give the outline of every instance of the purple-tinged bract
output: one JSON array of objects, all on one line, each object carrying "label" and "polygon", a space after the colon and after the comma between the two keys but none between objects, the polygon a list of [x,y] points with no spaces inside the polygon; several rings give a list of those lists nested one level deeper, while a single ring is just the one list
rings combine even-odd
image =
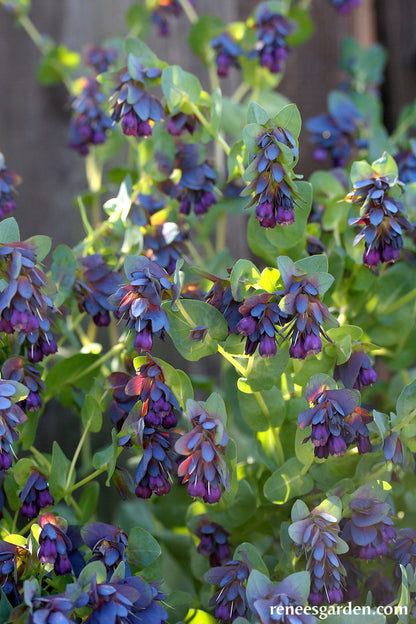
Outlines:
[{"label": "purple-tinged bract", "polygon": [[202,498],[205,502],[214,503],[219,501],[224,489],[229,491],[229,471],[223,457],[228,441],[228,436],[225,430],[226,413],[224,403],[219,400],[215,402],[215,407],[211,409],[212,403],[206,402],[205,407],[199,402],[187,400],[187,414],[193,427],[191,431],[180,438],[175,445],[175,449],[179,454],[189,456],[178,466],[178,476],[183,478],[183,483],[188,483],[187,489],[190,496]]},{"label": "purple-tinged bract", "polygon": [[48,563],[54,565],[54,570],[57,575],[62,575],[69,574],[72,570],[72,566],[68,554],[72,549],[72,545],[71,541],[64,530],[60,525],[60,520],[51,513],[47,513],[40,517],[39,522],[41,529],[39,537],[39,548],[37,554],[39,561],[43,564]]},{"label": "purple-tinged bract", "polygon": [[115,307],[109,303],[108,297],[117,291],[121,284],[121,280],[117,272],[110,268],[99,252],[79,259],[81,267],[80,275],[77,276],[74,283],[74,295],[78,302],[78,306],[80,310],[89,314],[97,326],[108,326],[111,320],[110,316],[110,312],[115,310]]},{"label": "purple-tinged bract", "polygon": [[136,487],[135,492],[136,496],[140,498],[147,499],[153,494],[160,496],[167,494],[171,488],[170,479],[174,469],[174,463],[171,458],[173,441],[177,438],[172,433],[160,431],[150,427],[145,427],[140,435],[141,445],[143,449],[143,454],[137,467],[135,478]]},{"label": "purple-tinged bract", "polygon": [[162,224],[148,225],[143,240],[146,255],[151,261],[155,262],[165,269],[168,274],[172,275],[175,271],[177,261],[182,257],[186,250],[185,240],[188,236],[184,229],[181,229],[180,224],[167,222]]},{"label": "purple-tinged bract", "polygon": [[353,9],[361,4],[361,0],[329,0],[330,3],[335,7],[339,14],[344,15],[348,13]]},{"label": "purple-tinged bract", "polygon": [[102,561],[106,567],[108,574],[108,581],[117,567],[122,561],[126,562],[126,551],[128,544],[127,534],[118,527],[108,524],[100,522],[93,522],[86,525],[81,528],[81,535],[84,542],[92,552],[93,556],[89,561]]},{"label": "purple-tinged bract", "polygon": [[270,11],[266,2],[262,2],[257,9],[255,19],[255,23],[257,42],[253,51],[249,53],[249,58],[259,58],[261,66],[268,68],[271,73],[281,73],[283,64],[289,53],[289,48],[285,39],[296,29],[294,23],[288,20],[285,16],[275,12]]},{"label": "purple-tinged bract", "polygon": [[42,401],[40,392],[45,390],[46,386],[44,382],[41,378],[41,372],[38,367],[25,360],[24,358],[17,356],[6,360],[1,369],[4,380],[12,380],[20,383],[24,385],[28,388],[29,392],[26,398],[20,401],[19,404],[23,409],[31,412],[40,410],[42,406]]},{"label": "purple-tinged bract", "polygon": [[209,558],[210,566],[213,567],[221,566],[232,558],[231,548],[228,539],[230,533],[220,525],[205,518],[201,522],[197,527],[195,533],[200,539],[197,549],[198,553]]},{"label": "purple-tinged bract", "polygon": [[200,150],[197,144],[177,144],[175,159],[175,168],[181,170],[181,177],[177,185],[172,186],[170,192],[171,196],[177,198],[179,202],[179,210],[181,214],[189,215],[193,208],[195,214],[199,216],[208,212],[209,208],[218,202],[213,190],[217,175],[205,159],[201,164]]},{"label": "purple-tinged bract", "polygon": [[391,461],[394,466],[401,465],[406,468],[408,462],[407,457],[406,447],[399,433],[390,431],[384,438],[383,447],[383,453],[386,461]]},{"label": "purple-tinged bract", "polygon": [[277,353],[276,334],[279,334],[277,327],[283,327],[287,318],[287,314],[281,311],[278,304],[272,301],[273,295],[265,293],[248,297],[240,307],[239,310],[243,317],[238,323],[237,328],[242,337],[246,337],[245,350],[245,355],[253,355],[258,347],[260,356],[264,358],[274,357]]},{"label": "purple-tinged bract", "polygon": [[225,32],[211,40],[210,44],[216,53],[216,58],[217,72],[218,76],[223,78],[228,76],[231,67],[240,68],[238,57],[244,53],[240,46],[235,42],[229,33]]},{"label": "purple-tinged bract", "polygon": [[0,435],[0,471],[6,471],[11,467],[12,463],[11,451],[13,442],[16,442],[19,438],[19,434],[16,428],[28,420],[26,415],[18,404],[13,402],[13,398],[16,393],[16,387],[11,383],[0,379],[0,422],[1,426]]},{"label": "purple-tinged bract", "polygon": [[69,147],[77,150],[80,155],[88,155],[91,145],[98,145],[105,142],[108,129],[112,126],[112,121],[104,111],[104,103],[106,99],[105,95],[100,91],[100,85],[95,78],[84,78],[80,95],[72,102],[72,113],[69,130],[70,134]]},{"label": "purple-tinged bract", "polygon": [[335,367],[334,374],[334,379],[340,379],[346,388],[353,388],[361,391],[363,387],[366,387],[374,384],[377,380],[377,375],[370,358],[364,351],[360,350],[358,351],[354,351],[346,362]]},{"label": "purple-tinged bract", "polygon": [[122,71],[120,77],[120,82],[116,89],[112,99],[113,108],[112,119],[117,123],[121,122],[121,128],[124,135],[131,136],[146,137],[152,135],[152,123],[162,121],[164,117],[164,110],[159,100],[146,92],[147,82],[160,78],[161,70],[155,67],[151,68],[144,68],[139,58],[129,54],[129,66]]},{"label": "purple-tinged bract", "polygon": [[[152,21],[157,26],[159,35],[164,37],[170,35],[170,28],[169,19],[172,17],[178,18],[182,13],[182,8],[179,0],[159,0],[158,5],[154,10],[152,14]],[[191,4],[193,4],[193,0],[191,0]]]},{"label": "purple-tinged bract", "polygon": [[232,622],[238,617],[245,617],[247,614],[246,585],[250,570],[246,564],[238,560],[230,560],[222,566],[211,568],[204,576],[204,580],[213,585],[219,586],[219,590],[214,594],[210,600],[210,605],[215,607],[215,618],[222,622]]},{"label": "purple-tinged bract", "polygon": [[242,302],[234,299],[229,279],[225,279],[212,274],[206,276],[213,281],[213,286],[207,294],[205,298],[207,302],[221,312],[226,320],[228,325],[228,333],[239,335],[238,324],[243,317],[243,316],[239,309]]},{"label": "purple-tinged bract", "polygon": [[162,294],[170,290],[175,292],[175,286],[171,283],[168,273],[156,263],[143,256],[138,256],[131,262],[126,270],[129,283],[122,286],[109,298],[109,302],[117,308],[115,314],[117,318],[126,320],[128,328],[135,331],[135,337],[134,346],[137,351],[148,351],[152,349],[154,335],[164,340],[165,334],[169,329],[169,321],[165,310],[161,308]]},{"label": "purple-tinged bract", "polygon": [[89,45],[85,53],[85,63],[92,68],[95,72],[98,75],[107,71],[110,65],[114,63],[117,58],[118,54],[116,49],[111,47],[105,48],[95,45]]},{"label": "purple-tinged bract", "polygon": [[22,515],[29,519],[36,518],[42,509],[45,509],[54,505],[54,500],[49,491],[49,488],[46,477],[36,469],[33,469],[30,473],[26,483],[19,496],[20,501],[22,505],[21,510]]},{"label": "purple-tinged bract", "polygon": [[0,151],[0,220],[1,220],[10,215],[16,208],[16,203],[12,196],[15,186],[20,183],[20,179],[18,175],[8,169],[5,164],[3,155]]}]

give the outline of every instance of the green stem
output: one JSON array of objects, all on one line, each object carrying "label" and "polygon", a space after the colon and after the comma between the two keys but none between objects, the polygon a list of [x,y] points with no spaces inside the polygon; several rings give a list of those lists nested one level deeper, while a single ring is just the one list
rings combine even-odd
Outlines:
[{"label": "green stem", "polygon": [[385,313],[390,314],[411,301],[416,298],[416,289],[414,289],[408,293],[397,300],[397,301],[384,311]]},{"label": "green stem", "polygon": [[198,15],[189,0],[179,0],[181,6],[185,14],[189,21],[193,24],[197,22],[198,20]]},{"label": "green stem", "polygon": [[193,112],[200,122],[202,126],[204,126],[215,140],[217,141],[222,148],[228,157],[231,149],[229,145],[222,136],[214,132],[209,122],[199,109],[197,105],[190,101],[188,102]]},{"label": "green stem", "polygon": [[218,351],[227,361],[231,363],[234,367],[242,376],[246,378],[247,374],[247,371],[244,366],[243,366],[230,354],[225,351],[221,345],[218,345]]},{"label": "green stem", "polygon": [[234,93],[231,97],[231,100],[236,103],[240,103],[243,98],[248,94],[251,89],[251,88],[247,83],[243,82],[237,87],[237,88]]},{"label": "green stem", "polygon": [[15,533],[17,526],[17,522],[19,514],[19,508],[15,513],[13,519],[13,521],[11,529],[11,534],[15,534]]},{"label": "green stem", "polygon": [[71,481],[79,455],[81,451],[85,441],[87,437],[92,420],[92,415],[88,420],[77,446],[72,459],[65,486],[65,491],[69,488]]},{"label": "green stem", "polygon": [[30,446],[29,450],[38,460],[40,464],[42,464],[46,467],[49,472],[51,471],[51,463],[46,459],[44,455],[33,446]]},{"label": "green stem", "polygon": [[17,20],[19,24],[26,32],[29,37],[42,54],[46,54],[48,51],[49,45],[28,16],[23,13]]},{"label": "green stem", "polygon": [[92,473],[72,486],[65,492],[64,497],[87,484],[105,472],[107,468],[106,469],[106,466],[96,470]]},{"label": "green stem", "polygon": [[79,206],[81,217],[82,222],[85,230],[88,237],[93,236],[94,232],[94,228],[90,224],[85,206],[85,205],[81,197],[78,197],[77,201]]},{"label": "green stem", "polygon": [[265,402],[263,397],[260,392],[254,392],[254,396],[256,399],[263,413],[268,420],[270,429],[271,429],[274,441],[276,446],[276,450],[279,458],[279,466],[283,465],[285,460],[284,453],[279,434],[279,428],[276,428],[272,425],[270,412]]},{"label": "green stem", "polygon": [[224,249],[226,245],[227,223],[226,214],[224,213],[219,216],[217,223],[216,236],[216,252],[219,253]]}]

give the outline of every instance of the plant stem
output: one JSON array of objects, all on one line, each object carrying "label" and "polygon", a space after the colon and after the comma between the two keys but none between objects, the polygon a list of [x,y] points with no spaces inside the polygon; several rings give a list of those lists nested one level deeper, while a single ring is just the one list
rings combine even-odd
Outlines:
[{"label": "plant stem", "polygon": [[179,2],[185,14],[189,21],[193,24],[197,22],[198,20],[198,15],[189,0],[179,0]]},{"label": "plant stem", "polygon": [[390,314],[411,301],[416,298],[416,289],[413,289],[405,295],[403,296],[394,303],[384,311],[385,313]]},{"label": "plant stem", "polygon": [[26,14],[22,14],[17,20],[19,24],[26,32],[29,37],[42,54],[46,54],[48,51],[49,45],[31,20]]},{"label": "plant stem", "polygon": [[236,103],[240,103],[243,98],[248,94],[251,89],[251,88],[247,83],[243,82],[237,87],[237,88],[234,93],[231,97],[231,100]]},{"label": "plant stem", "polygon": [[233,356],[225,351],[221,345],[218,345],[218,351],[227,361],[231,363],[234,367],[243,377],[247,377],[247,372],[246,368],[237,361],[236,360]]},{"label": "plant stem", "polygon": [[92,420],[92,415],[87,422],[81,437],[79,441],[73,456],[69,471],[68,472],[67,478],[65,486],[65,490],[68,489],[71,482],[72,476],[74,472],[76,463],[85,441],[87,437]]},{"label": "plant stem", "polygon": [[216,252],[219,253],[225,248],[226,244],[227,227],[227,223],[226,214],[224,213],[219,216],[217,223],[216,236]]},{"label": "plant stem", "polygon": [[276,446],[276,450],[279,458],[279,466],[283,465],[285,460],[284,453],[279,434],[279,428],[275,428],[272,424],[271,417],[269,410],[265,402],[263,397],[260,392],[254,392],[254,396],[256,399],[263,413],[267,417],[269,424],[269,426],[272,432],[273,438]]},{"label": "plant stem", "polygon": [[32,444],[29,449],[32,454],[38,459],[39,463],[44,465],[48,470],[50,472],[51,468],[51,464],[40,451],[38,451]]},{"label": "plant stem", "polygon": [[209,122],[206,117],[202,114],[197,105],[190,101],[189,100],[189,104],[193,112],[200,122],[208,131],[219,144],[227,155],[230,153],[230,147],[223,137],[214,132]]},{"label": "plant stem", "polygon": [[90,482],[105,472],[107,468],[105,466],[101,468],[96,470],[92,473],[72,486],[65,492],[64,497]]}]

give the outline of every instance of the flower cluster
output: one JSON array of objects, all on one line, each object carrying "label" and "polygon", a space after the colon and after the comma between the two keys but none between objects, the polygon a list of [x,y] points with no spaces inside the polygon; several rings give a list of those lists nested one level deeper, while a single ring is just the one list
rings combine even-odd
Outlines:
[{"label": "flower cluster", "polygon": [[248,205],[256,205],[256,217],[262,228],[273,228],[277,225],[291,225],[295,220],[294,205],[300,198],[292,179],[293,174],[292,170],[299,155],[297,141],[288,128],[279,127],[278,114],[273,121],[269,119],[266,123],[261,125],[253,123],[246,126],[246,133],[245,143],[251,154],[252,162],[246,170],[243,177],[250,184],[242,193],[246,195],[253,194],[253,198]]},{"label": "flower cluster", "polygon": [[197,549],[198,553],[209,558],[209,562],[211,567],[221,566],[232,558],[230,546],[228,539],[230,534],[220,525],[205,518],[196,528],[195,533],[200,539]]},{"label": "flower cluster", "polygon": [[77,98],[72,102],[72,114],[69,129],[70,136],[69,143],[69,147],[77,150],[80,155],[87,155],[90,150],[90,145],[98,145],[105,142],[107,130],[112,126],[112,121],[104,111],[103,105],[107,97],[102,93],[101,88],[95,77],[90,78],[83,78],[81,82],[81,92]]},{"label": "flower cluster", "polygon": [[116,61],[118,54],[116,49],[111,47],[105,48],[95,45],[89,45],[86,50],[85,55],[85,63],[92,68],[97,75],[106,72],[110,66]]},{"label": "flower cluster", "polygon": [[310,605],[320,605],[325,599],[330,603],[339,603],[343,601],[343,583],[346,572],[338,555],[348,550],[347,544],[339,537],[340,529],[337,517],[333,514],[338,512],[340,501],[334,497],[338,504],[329,504],[330,500],[325,501],[309,513],[306,505],[302,504],[302,518],[293,522],[289,529],[289,535],[298,547],[300,551],[304,551],[307,561],[307,569],[311,576],[311,583],[309,601]]},{"label": "flower cluster", "polygon": [[[306,604],[308,598],[310,583],[309,575],[306,571],[293,574],[287,577],[281,582],[275,585],[268,577],[256,570],[252,570],[247,583],[246,594],[248,605],[255,618],[255,624],[298,624],[314,624],[316,620],[313,615],[305,613],[303,609],[298,608]],[[293,614],[288,610],[293,607]]]},{"label": "flower cluster", "polygon": [[263,2],[257,8],[255,19],[255,23],[257,42],[253,51],[249,54],[249,58],[259,57],[261,66],[268,68],[271,73],[278,73],[282,71],[283,64],[289,54],[289,50],[286,39],[294,30],[294,24],[289,21],[286,17],[278,13],[269,10],[267,3]]},{"label": "flower cluster", "polygon": [[328,383],[322,383],[321,376],[311,377],[305,392],[305,397],[312,406],[299,414],[298,423],[301,429],[312,426],[311,435],[304,439],[303,443],[310,439],[315,447],[314,451],[315,457],[326,458],[330,455],[335,456],[344,455],[350,445],[355,442],[360,452],[368,452],[372,446],[367,447],[365,440],[361,440],[361,436],[368,441],[367,418],[356,416],[356,428],[349,419],[358,407],[359,401],[359,394],[355,391],[347,389],[333,389],[330,378]]},{"label": "flower cluster", "polygon": [[390,431],[384,438],[383,447],[383,453],[386,461],[391,461],[395,467],[398,465],[407,466],[407,458],[406,447],[399,433]]},{"label": "flower cluster", "polygon": [[39,536],[39,548],[37,554],[39,561],[43,564],[47,563],[54,566],[54,570],[57,575],[64,575],[72,572],[72,566],[68,554],[72,549],[72,544],[61,524],[60,520],[51,513],[40,516],[39,522],[41,529]]},{"label": "flower cluster", "polygon": [[130,54],[128,67],[123,70],[120,77],[120,82],[112,96],[113,106],[112,119],[117,123],[121,121],[121,128],[124,135],[146,137],[152,135],[152,122],[160,122],[164,117],[164,109],[158,99],[146,92],[147,81],[151,81],[160,77],[162,71],[156,67],[145,69],[141,63],[140,59]]},{"label": "flower cluster", "polygon": [[391,506],[386,502],[375,499],[363,486],[358,493],[350,503],[349,506],[351,510],[351,518],[346,524],[343,531],[343,538],[349,543],[351,552],[354,556],[364,560],[373,560],[376,558],[387,554],[388,546],[396,537],[396,532],[393,522],[391,518],[392,512]]},{"label": "flower cluster", "polygon": [[99,252],[79,259],[81,270],[81,274],[76,277],[74,284],[74,295],[78,303],[79,311],[86,312],[90,315],[97,326],[108,326],[110,322],[110,311],[114,311],[115,307],[109,303],[108,298],[111,295],[120,287],[121,281],[117,272],[110,268]]},{"label": "flower cluster", "polygon": [[[370,268],[376,268],[380,262],[393,263],[399,259],[399,252],[403,246],[402,231],[412,229],[406,218],[406,210],[404,204],[395,198],[394,193],[401,184],[397,179],[397,166],[394,160],[385,153],[383,157],[373,163],[371,167],[365,163],[353,179],[353,190],[346,196],[346,200],[358,206],[361,211],[360,217],[349,220],[349,224],[361,226],[361,230],[354,240],[354,246],[364,238],[365,244],[365,250],[363,256],[363,263]],[[387,167],[391,173],[387,176],[385,172]]]},{"label": "flower cluster", "polygon": [[214,171],[205,159],[201,162],[200,151],[197,144],[180,144],[176,147],[175,168],[181,170],[181,177],[177,185],[174,185],[171,190],[171,194],[179,200],[179,210],[181,214],[189,215],[192,207],[196,215],[201,215],[207,213],[210,207],[216,203],[217,199],[213,191],[214,185],[216,180],[216,176]]},{"label": "flower cluster", "polygon": [[44,382],[41,378],[41,373],[38,367],[30,363],[21,357],[17,356],[8,359],[3,365],[1,370],[4,380],[12,380],[20,383],[27,387],[29,392],[26,398],[18,402],[23,409],[31,412],[40,410],[42,406],[42,400],[40,394],[46,387]]},{"label": "flower cluster", "polygon": [[12,604],[17,604],[21,601],[17,588],[15,580],[17,576],[17,560],[19,549],[17,545],[1,540],[0,541],[0,582],[1,590],[5,593]]},{"label": "flower cluster", "polygon": [[220,588],[212,597],[209,604],[212,606],[215,605],[215,618],[223,622],[231,622],[238,617],[245,617],[247,613],[246,585],[250,570],[246,564],[238,560],[232,560],[225,563],[223,566],[211,568],[204,576],[205,581]]},{"label": "flower cluster", "polygon": [[160,36],[168,36],[170,32],[169,18],[172,16],[178,18],[182,13],[182,8],[179,0],[159,0],[158,5],[154,10],[152,14],[152,21],[157,27]]},{"label": "flower cluster", "polygon": [[402,528],[397,533],[397,537],[394,543],[392,555],[397,564],[396,576],[401,580],[400,564],[405,567],[409,564],[411,564],[412,568],[416,570],[416,530],[409,528]]},{"label": "flower cluster", "polygon": [[161,266],[170,276],[174,273],[176,266],[177,260],[183,256],[186,248],[185,242],[187,234],[178,224],[169,222],[147,226],[144,236],[143,241],[147,257]]},{"label": "flower cluster", "polygon": [[30,519],[36,518],[42,509],[48,508],[54,504],[54,500],[49,491],[49,488],[46,477],[36,469],[33,469],[30,473],[28,478],[19,496],[20,501],[22,505],[21,510],[22,515]]},{"label": "flower cluster", "polygon": [[345,14],[349,13],[352,9],[360,5],[361,4],[361,0],[329,0],[331,4],[335,7],[339,14]]},{"label": "flower cluster", "polygon": [[147,499],[153,494],[160,496],[167,494],[171,490],[170,479],[174,465],[171,457],[171,453],[174,437],[172,433],[158,430],[154,428],[145,426],[141,438],[141,443],[143,450],[143,454],[136,471],[135,476],[136,487],[135,492],[136,496],[140,498]]},{"label": "flower cluster", "polygon": [[377,375],[372,365],[370,358],[363,350],[353,352],[348,360],[344,363],[335,367],[334,374],[335,380],[340,379],[346,388],[353,388],[361,391],[363,387],[367,387],[377,382]]},{"label": "flower cluster", "polygon": [[410,148],[407,150],[403,150],[396,154],[394,158],[398,166],[399,179],[405,184],[412,183],[416,182],[416,141],[410,139]]},{"label": "flower cluster", "polygon": [[44,274],[36,265],[36,247],[30,240],[25,242],[15,242],[0,246],[0,275],[3,280],[7,284],[0,295],[0,332],[12,334],[17,330],[18,336],[17,341],[19,345],[26,347],[28,359],[32,362],[39,362],[43,357],[56,352],[57,346],[51,332],[51,317],[56,311],[51,299],[46,293],[47,278]]},{"label": "flower cluster", "polygon": [[100,522],[92,522],[81,528],[81,535],[84,542],[92,552],[93,556],[89,561],[102,561],[107,569],[108,577],[107,581],[111,578],[112,574],[121,562],[126,562],[126,549],[128,546],[128,539],[126,533],[118,527],[108,524]]},{"label": "flower cluster", "polygon": [[320,299],[334,279],[326,273],[328,278],[327,285],[323,288],[322,279],[325,273],[307,273],[298,267],[285,256],[278,258],[278,266],[285,286],[284,296],[280,302],[280,309],[290,317],[288,327],[285,338],[291,338],[290,357],[297,359],[304,359],[311,354],[319,354],[322,350],[322,342],[321,335],[327,338],[322,326],[323,322],[336,327],[337,322],[330,313],[327,306]]},{"label": "flower cluster", "polygon": [[187,414],[193,427],[191,431],[182,436],[175,444],[175,449],[179,454],[189,456],[178,466],[178,476],[183,478],[183,483],[188,483],[187,488],[189,496],[202,498],[205,502],[214,503],[219,501],[224,488],[229,492],[229,471],[223,457],[228,441],[228,436],[225,430],[226,414],[224,403],[218,395],[213,394],[205,404],[189,399],[186,404]]},{"label": "flower cluster", "polygon": [[230,67],[240,68],[238,57],[243,54],[243,50],[241,48],[233,39],[229,33],[225,32],[211,40],[210,44],[217,54],[215,59],[217,67],[217,73],[219,77],[227,77],[229,74]]},{"label": "flower cluster", "polygon": [[110,385],[110,390],[112,397],[112,401],[110,405],[110,417],[118,432],[120,432],[121,428],[132,408],[137,402],[138,398],[137,396],[127,395],[125,390],[128,382],[132,379],[132,376],[123,372],[114,372],[109,376],[108,381]]},{"label": "flower cluster", "polygon": [[137,373],[133,378],[129,380],[124,390],[126,395],[134,397],[141,402],[139,413],[139,418],[143,418],[145,426],[154,428],[161,427],[168,429],[176,426],[177,422],[177,412],[179,409],[179,404],[175,396],[171,390],[166,384],[163,370],[159,363],[148,354],[146,359],[146,363],[139,367]]},{"label": "flower cluster", "polygon": [[213,286],[207,294],[206,297],[207,302],[221,312],[228,324],[228,334],[239,334],[238,324],[243,317],[239,309],[242,301],[236,301],[233,296],[229,279],[224,279],[218,276],[211,274],[206,274],[207,278],[213,281]]},{"label": "flower cluster", "polygon": [[280,310],[279,305],[271,300],[273,296],[267,293],[261,294],[248,297],[240,307],[239,310],[243,317],[238,323],[237,328],[240,334],[246,337],[245,350],[245,355],[253,355],[258,347],[260,356],[264,358],[274,357],[277,353],[276,338],[276,333],[280,333],[276,326],[283,326],[287,317],[285,313]]},{"label": "flower cluster", "polygon": [[182,132],[188,131],[191,135],[194,133],[198,123],[199,123],[195,115],[178,112],[178,113],[170,115],[168,119],[167,128],[168,132],[173,136],[181,136]]},{"label": "flower cluster", "polygon": [[2,153],[0,153],[0,220],[6,217],[16,209],[16,203],[12,197],[12,193],[15,185],[16,185],[21,181],[18,175],[8,169],[5,164],[4,158]]},{"label": "flower cluster", "polygon": [[27,420],[27,416],[19,406],[15,403],[17,394],[16,388],[13,382],[0,380],[0,470],[5,471],[9,469],[12,463],[12,459],[10,451],[12,450],[12,444],[19,439],[19,434],[16,428]]},{"label": "flower cluster", "polygon": [[334,167],[345,167],[350,159],[353,149],[357,147],[365,147],[364,141],[359,140],[357,136],[359,125],[362,120],[362,115],[350,99],[344,94],[339,94],[335,92],[329,99],[329,113],[320,115],[310,119],[305,123],[306,127],[312,134],[311,141],[317,145],[313,153],[314,158],[319,161],[324,161],[328,154]]},{"label": "flower cluster", "polygon": [[166,271],[154,262],[143,256],[132,257],[131,263],[126,267],[126,272],[129,283],[120,287],[115,294],[109,298],[109,302],[117,308],[115,312],[116,317],[127,321],[127,328],[135,330],[134,348],[139,351],[148,351],[152,350],[154,335],[164,340],[165,334],[169,329],[169,321],[165,310],[161,308],[162,296],[164,292],[171,290],[176,291],[172,284]]}]

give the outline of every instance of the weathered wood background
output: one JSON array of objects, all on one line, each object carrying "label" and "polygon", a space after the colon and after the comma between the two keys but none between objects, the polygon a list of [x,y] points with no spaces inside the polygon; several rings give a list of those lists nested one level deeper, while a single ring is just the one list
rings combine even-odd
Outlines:
[{"label": "weathered wood background", "polygon": [[[40,55],[24,31],[15,27],[12,17],[1,11],[0,16],[0,151],[4,152],[9,167],[20,173],[24,182],[19,188],[18,215],[24,237],[36,233],[51,233],[56,244],[61,242],[76,243],[80,230],[80,221],[72,199],[86,185],[82,158],[67,147],[68,133],[69,102],[64,87],[43,88],[37,84],[35,74]],[[363,0],[362,6],[347,17],[338,16],[326,0],[315,0],[312,12],[317,27],[314,36],[307,44],[293,51],[289,58],[286,75],[281,85],[281,91],[297,103],[304,119],[325,110],[327,93],[337,85],[339,78],[336,61],[339,55],[339,45],[344,35],[353,33],[361,43],[367,44],[377,39],[387,46],[390,57],[383,94],[386,107],[386,121],[391,127],[403,103],[412,101],[416,94],[416,46],[413,35],[416,18],[416,3],[412,0]],[[124,31],[124,13],[132,0],[59,0],[34,0],[31,16],[40,31],[80,52],[88,42],[99,43],[102,39]],[[198,60],[191,57],[187,51],[186,38],[187,23],[184,19],[172,21],[172,36],[166,39],[154,37],[152,42],[161,56],[199,74],[204,81],[204,74]],[[245,18],[258,3],[253,0],[197,0],[200,12],[215,13],[228,20]],[[308,174],[312,168],[310,146],[303,136],[303,157],[298,170]]]}]

